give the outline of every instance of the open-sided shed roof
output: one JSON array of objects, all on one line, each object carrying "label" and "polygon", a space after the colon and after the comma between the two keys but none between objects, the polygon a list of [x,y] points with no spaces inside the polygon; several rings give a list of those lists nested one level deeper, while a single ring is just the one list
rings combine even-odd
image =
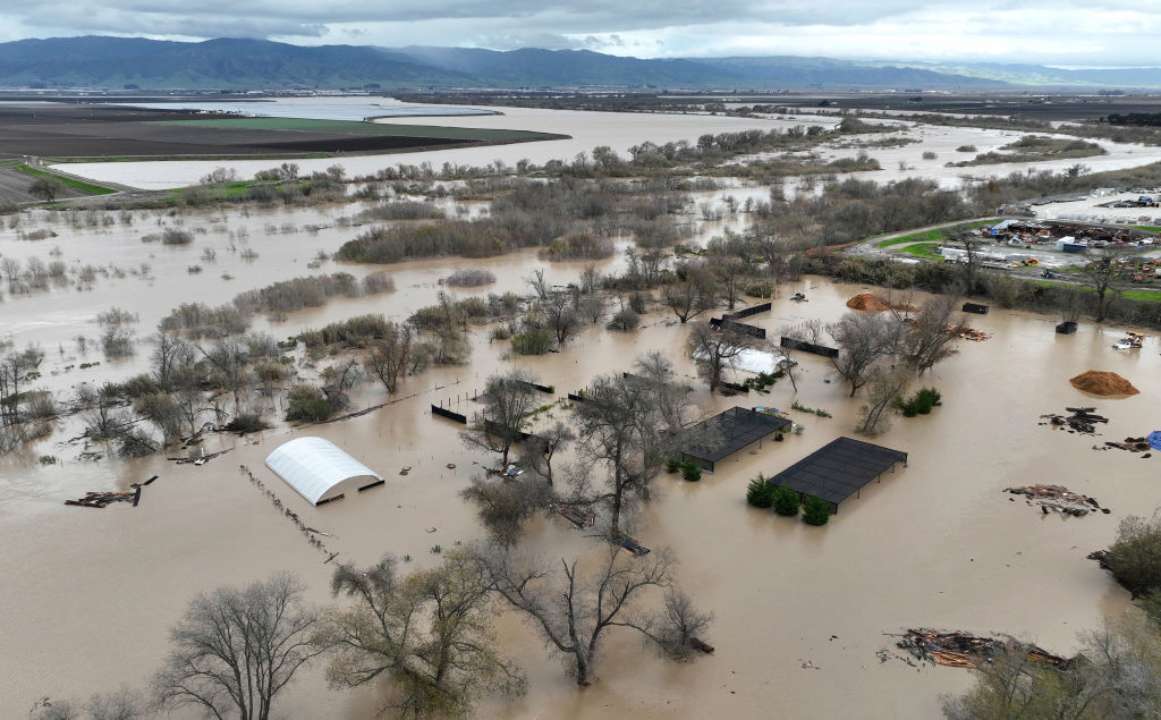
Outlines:
[{"label": "open-sided shed roof", "polygon": [[769,479],[772,484],[786,486],[802,494],[815,496],[830,503],[836,508],[839,504],[898,463],[907,463],[908,453],[841,436]]},{"label": "open-sided shed roof", "polygon": [[381,476],[326,439],[315,437],[301,437],[286,442],[273,451],[266,459],[264,464],[313,505],[339,497],[349,488],[357,488],[369,482],[382,482]]},{"label": "open-sided shed roof", "polygon": [[733,407],[690,427],[685,432],[688,442],[681,448],[684,456],[698,461],[712,473],[717,462],[742,449],[774,433],[787,431],[793,423],[788,419],[742,407]]}]

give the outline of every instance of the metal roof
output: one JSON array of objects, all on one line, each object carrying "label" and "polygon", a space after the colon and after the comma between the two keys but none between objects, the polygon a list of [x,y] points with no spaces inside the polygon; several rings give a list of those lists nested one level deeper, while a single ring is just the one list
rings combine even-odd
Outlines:
[{"label": "metal roof", "polygon": [[349,487],[357,487],[360,480],[373,479],[381,482],[382,477],[328,440],[317,437],[301,437],[286,442],[269,454],[264,464],[313,505],[339,496]]},{"label": "metal roof", "polygon": [[846,437],[839,437],[771,478],[771,483],[788,487],[800,493],[817,497],[836,506],[899,462],[907,463],[908,453]]},{"label": "metal roof", "polygon": [[684,433],[688,443],[682,448],[683,455],[702,461],[712,471],[715,464],[732,454],[774,433],[788,431],[793,423],[788,419],[742,407],[734,407],[687,428]]}]

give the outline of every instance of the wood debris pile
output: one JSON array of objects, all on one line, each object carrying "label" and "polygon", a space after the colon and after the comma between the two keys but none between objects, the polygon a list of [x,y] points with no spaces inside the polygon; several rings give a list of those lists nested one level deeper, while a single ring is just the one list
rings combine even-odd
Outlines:
[{"label": "wood debris pile", "polygon": [[955,333],[959,339],[967,340],[977,342],[982,342],[991,338],[990,334],[966,325],[953,325],[948,325],[948,330]]},{"label": "wood debris pile", "polygon": [[898,648],[906,651],[916,659],[944,666],[964,668],[975,668],[990,662],[994,657],[1010,648],[1026,653],[1030,660],[1064,668],[1071,660],[1049,653],[1036,645],[1023,643],[1007,637],[984,637],[956,631],[947,632],[924,628],[908,629],[896,644]]},{"label": "wood debris pile", "polygon": [[1136,453],[1147,453],[1151,450],[1147,437],[1127,437],[1122,442],[1110,441],[1105,441],[1103,448],[1097,445],[1097,449],[1118,449]]},{"label": "wood debris pile", "polygon": [[1041,508],[1043,514],[1054,512],[1073,517],[1082,517],[1094,511],[1099,510],[1106,514],[1111,511],[1106,508],[1102,508],[1094,498],[1071,491],[1062,486],[1046,484],[1036,484],[1027,486],[1006,488],[1005,492],[1016,495],[1022,495],[1028,498],[1028,505],[1035,504]]},{"label": "wood debris pile", "polygon": [[83,497],[76,500],[66,500],[64,504],[70,506],[84,507],[102,509],[115,502],[128,502],[137,508],[141,493],[141,487],[136,485],[133,492],[87,492]]},{"label": "wood debris pile", "polygon": [[1096,424],[1108,424],[1108,418],[1094,414],[1096,407],[1074,408],[1069,407],[1064,409],[1071,414],[1067,416],[1055,414],[1040,415],[1041,425],[1050,425],[1060,428],[1068,428],[1069,431],[1084,434],[1096,434]]}]

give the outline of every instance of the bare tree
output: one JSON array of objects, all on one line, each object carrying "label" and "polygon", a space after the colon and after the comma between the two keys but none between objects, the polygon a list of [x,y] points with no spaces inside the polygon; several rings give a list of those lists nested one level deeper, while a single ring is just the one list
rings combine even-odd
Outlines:
[{"label": "bare tree", "polygon": [[960,335],[967,327],[966,323],[956,322],[953,318],[957,298],[949,295],[940,295],[926,301],[913,321],[906,325],[900,338],[899,356],[920,374],[957,352],[954,346]]},{"label": "bare tree", "polygon": [[529,414],[535,407],[536,391],[532,386],[534,379],[527,371],[515,370],[507,375],[501,375],[490,377],[478,399],[483,405],[483,409],[473,420],[472,426],[460,435],[465,442],[501,455],[501,469],[509,465],[509,457],[512,446],[521,439],[525,431]]},{"label": "bare tree", "polygon": [[711,392],[715,392],[721,383],[725,371],[731,367],[742,353],[759,345],[759,341],[751,336],[734,328],[728,322],[724,322],[720,328],[715,329],[708,323],[701,323],[694,326],[687,340],[687,348],[697,365],[699,373],[709,384]]},{"label": "bare tree", "polygon": [[848,313],[839,321],[829,326],[828,331],[840,348],[839,356],[831,360],[839,375],[850,385],[851,398],[868,380],[868,374],[877,361],[895,352],[901,335],[902,324],[888,313]]},{"label": "bare tree", "polygon": [[198,350],[214,369],[218,385],[231,392],[234,404],[234,411],[236,415],[241,413],[241,397],[249,382],[248,367],[248,354],[246,345],[238,337],[221,338],[208,352],[200,346],[196,346]]},{"label": "bare tree", "polygon": [[578,315],[574,304],[568,294],[561,292],[549,293],[549,297],[542,301],[541,306],[549,328],[553,331],[559,344],[563,345],[576,330],[580,323],[580,319]]},{"label": "bare tree", "polygon": [[741,258],[730,255],[714,256],[711,261],[713,272],[722,296],[726,302],[729,310],[734,310],[741,293],[741,282],[746,273],[747,267],[745,263]]},{"label": "bare tree", "polygon": [[22,394],[22,383],[29,382],[38,369],[44,358],[44,352],[38,347],[30,344],[23,351],[13,351],[0,358],[0,419],[3,424],[13,424],[21,421],[20,409]]},{"label": "bare tree", "polygon": [[[683,630],[664,627],[675,616],[668,609],[660,615],[651,614],[642,606],[650,593],[672,588],[672,562],[667,551],[654,552],[647,560],[630,558],[615,547],[610,547],[602,564],[592,574],[579,570],[577,561],[561,560],[561,568],[554,573],[535,562],[526,562],[505,551],[486,553],[485,559],[494,587],[512,606],[526,615],[551,648],[568,658],[577,683],[581,688],[590,684],[598,664],[602,642],[611,629],[634,630],[666,649],[674,649],[674,642],[681,642]],[[678,614],[678,618],[695,620],[697,631],[703,631],[709,618],[689,608]]]},{"label": "bare tree", "polygon": [[395,393],[399,378],[408,372],[412,347],[412,331],[410,325],[387,322],[382,338],[373,343],[364,363],[366,370],[379,379],[388,393]]},{"label": "bare tree", "polygon": [[327,676],[335,687],[357,687],[382,678],[392,686],[388,707],[404,718],[467,716],[475,700],[484,693],[498,691],[513,693],[523,691],[523,679],[512,665],[495,651],[496,642],[491,628],[490,577],[481,563],[468,551],[449,552],[441,566],[413,573],[403,580],[397,577],[395,560],[388,555],[370,568],[360,569],[344,564],[337,567],[332,579],[332,594],[353,600],[353,606],[332,611],[324,635],[335,650]]},{"label": "bare tree", "polygon": [[559,421],[553,425],[533,435],[525,444],[525,449],[521,456],[525,465],[542,477],[550,486],[554,483],[553,466],[553,460],[557,452],[568,446],[576,437],[572,430]]},{"label": "bare tree", "polygon": [[693,265],[686,265],[678,271],[686,278],[666,286],[663,291],[663,301],[674,313],[682,323],[715,307],[717,302],[716,287],[712,275],[701,267]]},{"label": "bare tree", "polygon": [[528,278],[527,281],[539,300],[546,301],[551,293],[551,286],[546,280],[544,270],[538,268],[533,273],[532,277]]},{"label": "bare tree", "polygon": [[154,678],[155,693],[162,708],[195,707],[208,717],[223,720],[236,714],[242,720],[269,720],[276,696],[292,681],[297,671],[323,651],[313,638],[319,621],[317,613],[302,603],[302,584],[285,573],[240,589],[222,588],[194,599],[181,621],[171,632],[171,651],[162,670]]},{"label": "bare tree", "polygon": [[660,392],[670,392],[660,384],[638,376],[610,375],[598,377],[585,392],[585,400],[575,405],[574,412],[578,423],[577,434],[580,439],[580,453],[587,468],[602,468],[608,472],[604,490],[593,491],[581,484],[573,492],[579,497],[588,497],[590,503],[606,505],[610,510],[609,530],[612,538],[621,536],[623,515],[632,501],[649,497],[649,485],[664,463],[677,439],[663,414],[664,402],[659,401]]},{"label": "bare tree", "polygon": [[475,505],[481,521],[488,530],[495,542],[506,547],[514,546],[522,535],[525,522],[538,512],[547,509],[555,499],[552,489],[542,478],[533,473],[525,473],[514,478],[502,478],[494,480],[480,476],[473,476],[469,486],[460,493],[462,497]]},{"label": "bare tree", "polygon": [[1083,274],[1087,285],[1093,289],[1097,300],[1095,312],[1095,322],[1103,322],[1106,318],[1109,305],[1117,297],[1123,284],[1123,268],[1120,261],[1130,249],[1126,246],[1110,245],[1094,250],[1092,259],[1083,267]]},{"label": "bare tree", "polygon": [[192,348],[182,339],[164,331],[160,326],[154,336],[154,349],[151,357],[154,376],[161,388],[168,390],[174,388],[176,376],[181,369],[189,366],[193,361]]},{"label": "bare tree", "polygon": [[915,370],[902,363],[892,367],[881,364],[872,368],[868,375],[869,392],[867,394],[867,403],[862,410],[862,417],[857,431],[866,434],[875,434],[885,429],[886,412],[896,404],[912,379]]},{"label": "bare tree", "polygon": [[964,288],[969,295],[975,294],[977,290],[977,281],[982,263],[982,259],[980,251],[985,241],[981,238],[969,232],[965,232],[957,239],[965,253],[963,259]]}]

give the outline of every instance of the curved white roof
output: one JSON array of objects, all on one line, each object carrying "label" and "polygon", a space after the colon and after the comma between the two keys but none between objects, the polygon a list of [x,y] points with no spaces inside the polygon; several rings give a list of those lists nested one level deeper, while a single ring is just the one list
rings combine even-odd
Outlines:
[{"label": "curved white roof", "polygon": [[338,496],[351,486],[358,486],[358,480],[372,478],[380,481],[382,477],[328,440],[317,437],[300,437],[282,444],[266,458],[265,463],[270,469],[313,505]]}]

